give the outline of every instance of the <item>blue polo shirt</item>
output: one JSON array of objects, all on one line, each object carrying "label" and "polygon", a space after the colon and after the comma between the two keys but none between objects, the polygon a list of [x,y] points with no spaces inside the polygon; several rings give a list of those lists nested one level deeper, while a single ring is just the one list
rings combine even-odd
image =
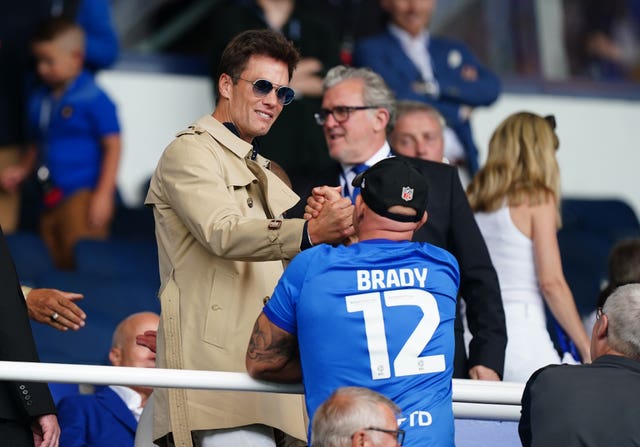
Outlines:
[{"label": "blue polo shirt", "polygon": [[32,138],[38,145],[40,161],[48,166],[53,183],[61,188],[66,198],[80,189],[87,188],[92,189],[96,186],[100,172],[102,160],[102,150],[101,141],[103,137],[120,132],[115,105],[110,99],[97,85],[92,75],[85,70],[72,83],[61,98],[52,98],[49,87],[43,86],[35,90],[30,97],[29,106],[29,120]]}]

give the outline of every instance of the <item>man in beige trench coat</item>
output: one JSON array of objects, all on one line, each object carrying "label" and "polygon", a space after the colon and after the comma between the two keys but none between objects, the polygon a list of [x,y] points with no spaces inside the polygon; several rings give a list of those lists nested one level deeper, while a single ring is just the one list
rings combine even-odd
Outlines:
[{"label": "man in beige trench coat", "polygon": [[[283,271],[283,263],[313,244],[339,241],[353,233],[351,222],[352,207],[348,199],[332,204],[321,218],[308,221],[282,218],[283,213],[300,200],[269,168],[271,162],[258,154],[254,139],[267,133],[285,105],[293,99],[293,92],[288,85],[299,56],[290,42],[272,30],[254,30],[241,33],[229,43],[221,58],[218,73],[218,101],[214,114],[204,116],[178,135],[161,156],[153,176],[145,203],[153,207],[156,226],[161,282],[161,321],[158,332],[157,367],[165,368],[245,372],[245,351],[255,320]],[[160,445],[191,446],[193,439],[198,446],[274,446],[279,430],[304,441],[306,428],[303,418],[302,396],[264,393],[170,389],[157,389],[154,393],[154,437]]]}]

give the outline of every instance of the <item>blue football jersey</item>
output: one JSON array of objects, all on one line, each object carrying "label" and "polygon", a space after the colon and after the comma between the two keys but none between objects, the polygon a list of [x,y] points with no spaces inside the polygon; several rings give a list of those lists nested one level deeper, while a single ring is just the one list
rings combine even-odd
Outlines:
[{"label": "blue football jersey", "polygon": [[406,430],[405,446],[454,446],[454,425],[451,384],[454,350],[454,321],[456,313],[456,297],[459,284],[459,271],[456,259],[446,251],[430,244],[405,241],[367,240],[348,246],[321,245],[298,254],[286,269],[264,311],[273,324],[298,337],[307,408],[310,418],[321,403],[336,389],[343,386],[360,386],[370,388],[392,399],[403,410],[399,420],[400,428]]}]

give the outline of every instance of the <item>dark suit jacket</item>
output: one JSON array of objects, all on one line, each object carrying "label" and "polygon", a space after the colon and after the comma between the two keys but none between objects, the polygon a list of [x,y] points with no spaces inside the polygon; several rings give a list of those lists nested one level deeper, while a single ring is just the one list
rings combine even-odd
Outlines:
[{"label": "dark suit jacket", "polygon": [[64,397],[58,405],[58,416],[61,429],[60,446],[65,447],[82,447],[86,446],[97,447],[117,446],[122,447],[132,447],[134,443],[137,421],[122,399],[108,386],[96,387],[94,394],[80,394]]},{"label": "dark suit jacket", "polygon": [[[430,54],[434,76],[439,85],[440,91],[439,96],[435,97],[413,90],[414,83],[422,81],[422,76],[418,69],[404,52],[400,42],[388,30],[380,34],[357,41],[354,51],[354,66],[368,66],[383,77],[398,99],[413,100],[427,103],[438,109],[444,117],[448,125],[456,134],[465,149],[469,171],[472,175],[478,170],[478,152],[473,140],[470,123],[460,115],[460,107],[464,105],[473,107],[489,105],[497,99],[501,89],[500,79],[484,67],[480,63],[464,44],[453,40],[431,36],[426,50]],[[462,66],[472,66],[477,70],[478,78],[473,81],[467,81],[461,76]]]},{"label": "dark suit jacket", "polygon": [[[454,365],[454,378],[468,378],[468,368],[479,364],[489,367],[502,376],[504,365],[504,353],[507,339],[504,313],[497,275],[492,265],[489,254],[461,185],[456,168],[443,164],[411,158],[405,158],[429,180],[428,221],[414,236],[415,241],[427,242],[448,250],[457,258],[461,273],[460,294],[464,299],[467,306],[466,314],[473,337],[467,363],[460,317],[456,322],[456,355]],[[303,200],[287,214],[293,217],[301,217],[304,211],[304,207],[313,187],[320,185],[339,186],[340,166],[336,164],[332,169],[320,173],[296,191]]]},{"label": "dark suit jacket", "polygon": [[551,365],[543,368],[534,373],[526,384],[522,399],[522,413],[519,425],[519,433],[523,446],[565,447],[634,446],[640,445],[640,406],[637,401],[640,394],[640,362],[620,356],[608,355],[597,358],[592,364],[580,365]]},{"label": "dark suit jacket", "polygon": [[[25,302],[14,265],[1,229],[0,230],[0,361],[11,361],[34,362],[39,361],[29,321]],[[0,383],[0,419],[6,419],[28,424],[32,417],[55,413],[55,407],[47,383],[37,383],[5,381]],[[4,445],[11,445],[10,440],[4,439],[0,442]]]}]

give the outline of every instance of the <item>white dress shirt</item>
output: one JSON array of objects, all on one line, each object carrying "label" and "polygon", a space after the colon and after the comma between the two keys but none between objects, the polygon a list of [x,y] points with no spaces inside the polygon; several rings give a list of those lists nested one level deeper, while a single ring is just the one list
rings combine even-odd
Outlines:
[{"label": "white dress shirt", "polygon": [[[341,162],[342,171],[340,178],[342,189],[342,193],[344,197],[350,197],[353,191],[353,187],[351,184],[356,175],[351,169],[356,165],[352,164],[342,164]],[[382,147],[367,160],[363,163],[370,167],[374,164],[390,156],[391,154],[391,148],[386,140]]]},{"label": "white dress shirt", "polygon": [[136,391],[128,387],[124,386],[119,386],[113,385],[109,387],[123,400],[123,401],[132,413],[138,422],[143,409],[142,404],[142,398],[140,394]]},{"label": "white dress shirt", "polygon": [[[399,40],[405,53],[417,68],[425,82],[425,89],[431,97],[439,98],[440,90],[438,82],[434,75],[432,63],[428,48],[430,36],[429,32],[425,29],[418,35],[414,37],[406,31],[393,24],[389,24],[388,28],[390,33]],[[446,125],[443,130],[444,146],[444,154],[447,159],[451,160],[455,163],[466,158],[466,154],[461,142],[453,130]]]}]

